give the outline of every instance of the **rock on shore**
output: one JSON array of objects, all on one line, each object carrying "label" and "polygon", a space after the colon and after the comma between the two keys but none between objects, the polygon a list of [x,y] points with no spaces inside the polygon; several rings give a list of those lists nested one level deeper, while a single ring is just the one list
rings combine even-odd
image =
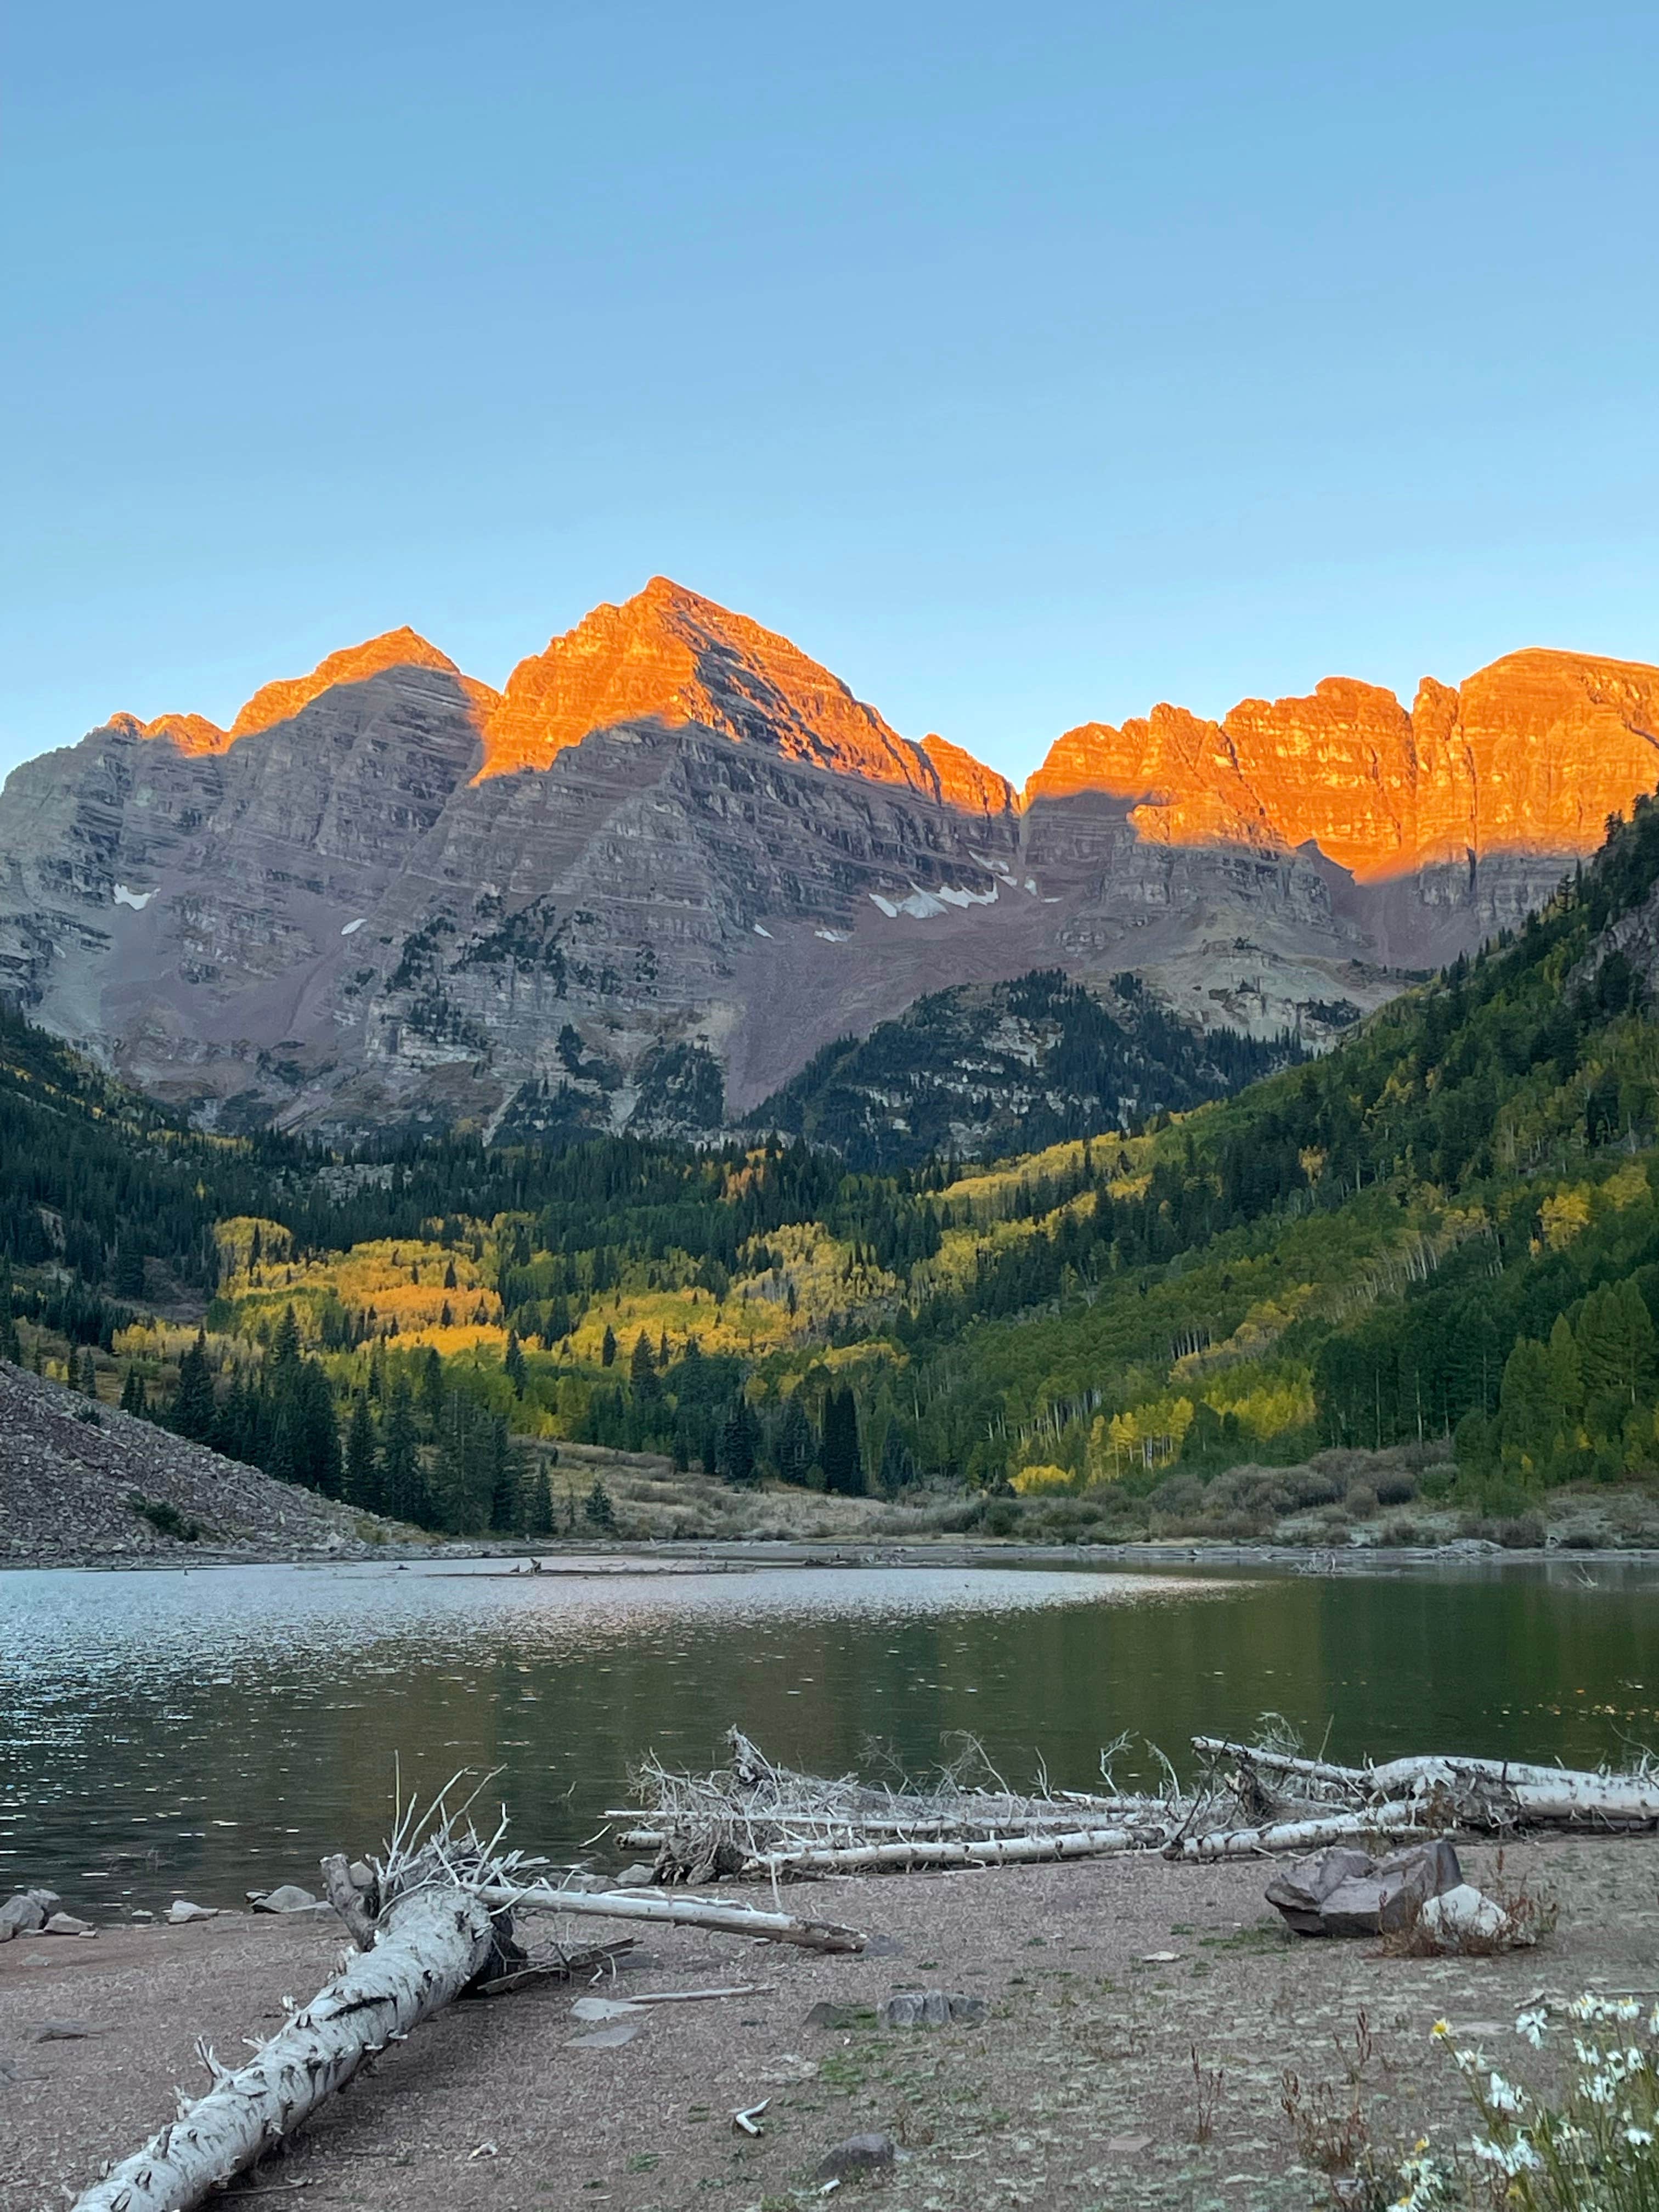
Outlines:
[{"label": "rock on shore", "polygon": [[[328,1556],[356,1552],[364,1516],[121,1413],[0,1361],[0,1563],[32,1564],[189,1557],[224,1553]],[[151,1516],[142,1511],[134,1498],[151,1506]]]}]

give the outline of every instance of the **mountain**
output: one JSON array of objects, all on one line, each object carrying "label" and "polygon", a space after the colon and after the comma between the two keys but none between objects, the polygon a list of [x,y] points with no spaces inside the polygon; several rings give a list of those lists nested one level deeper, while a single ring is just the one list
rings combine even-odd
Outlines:
[{"label": "mountain", "polygon": [[863,1036],[928,994],[1055,969],[1092,986],[1131,971],[1183,1022],[1324,1045],[1348,1020],[1528,911],[1655,777],[1659,671],[1561,653],[1517,653],[1453,690],[1425,681],[1409,714],[1384,691],[1334,678],[1306,700],[1247,702],[1215,724],[1160,706],[1144,721],[1068,732],[1023,793],[937,736],[912,743],[787,640],[659,578],[621,606],[602,606],[492,690],[410,630],[392,631],[257,692],[225,730],[196,715],[117,716],[76,745],[23,764],[0,794],[0,990],[36,1020],[204,1128],[289,1127],[349,1135],[394,1125],[507,1132],[569,1125],[688,1133],[739,1120],[839,1037]]}]

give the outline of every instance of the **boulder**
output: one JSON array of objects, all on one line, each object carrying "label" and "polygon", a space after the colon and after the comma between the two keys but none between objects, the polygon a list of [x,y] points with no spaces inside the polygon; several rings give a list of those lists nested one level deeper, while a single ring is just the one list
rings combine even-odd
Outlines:
[{"label": "boulder", "polygon": [[292,1884],[283,1884],[270,1891],[250,1895],[251,1908],[256,1912],[277,1914],[325,1910],[319,1899],[302,1888]]},{"label": "boulder", "polygon": [[1518,1945],[1532,1942],[1532,1936],[1516,1931],[1510,1916],[1495,1902],[1470,1884],[1462,1883],[1425,1900],[1416,1924],[1438,1948],[1455,1953],[1471,1942],[1482,1948],[1509,1943]]},{"label": "boulder", "polygon": [[188,1899],[179,1898],[173,1900],[167,1910],[166,1917],[169,1924],[182,1925],[217,1917],[217,1909],[204,1907]]},{"label": "boulder", "polygon": [[96,1933],[92,1924],[68,1912],[60,1911],[52,1913],[46,1920],[41,1933],[67,1936],[90,1936]]},{"label": "boulder", "polygon": [[1301,1863],[1268,1884],[1265,1895],[1296,1933],[1307,1936],[1370,1936],[1406,1929],[1414,1923],[1427,1901],[1461,1885],[1463,1877],[1454,1849],[1444,1838],[1408,1846],[1378,1861],[1352,1847],[1334,1847]]},{"label": "boulder", "polygon": [[892,2136],[883,2132],[869,2132],[853,2136],[827,2153],[815,2170],[814,2179],[819,2182],[843,2179],[852,2174],[890,2169],[896,2162],[896,2150]]},{"label": "boulder", "polygon": [[43,1928],[48,1916],[39,1902],[26,1893],[18,1893],[9,1899],[0,1909],[0,1925],[4,1925],[12,1935],[37,1933]]}]

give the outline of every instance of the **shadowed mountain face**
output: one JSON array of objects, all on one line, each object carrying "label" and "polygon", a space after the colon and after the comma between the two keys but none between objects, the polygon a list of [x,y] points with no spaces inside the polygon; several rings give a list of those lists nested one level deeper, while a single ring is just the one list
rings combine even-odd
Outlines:
[{"label": "shadowed mountain face", "polygon": [[331,657],[308,678],[264,686],[224,732],[197,716],[118,717],[72,747],[20,767],[0,797],[0,990],[145,1089],[230,1126],[265,1120],[347,1132],[396,1122],[690,1130],[748,1111],[837,1036],[865,1033],[928,992],[1054,968],[1087,981],[1132,969],[1186,1019],[1322,1042],[1356,1012],[1527,910],[1659,774],[1659,670],[1548,653],[1516,653],[1455,690],[1425,681],[1409,716],[1389,693],[1334,679],[1307,700],[1247,702],[1216,725],[1164,706],[1119,730],[1092,724],[1061,738],[1025,794],[939,738],[912,744],[787,641],[660,579],[622,607],[602,607],[492,691],[407,629]]}]

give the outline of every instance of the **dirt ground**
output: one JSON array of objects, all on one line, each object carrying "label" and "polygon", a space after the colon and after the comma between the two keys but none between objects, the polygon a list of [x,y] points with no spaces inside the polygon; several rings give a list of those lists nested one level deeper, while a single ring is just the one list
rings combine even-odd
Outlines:
[{"label": "dirt ground", "polygon": [[[1457,2082],[1429,2027],[1440,2014],[1518,2074],[1548,2075],[1550,2051],[1531,2055],[1511,2032],[1522,2005],[1594,1988],[1659,1995],[1659,1841],[1626,1837],[1512,1848],[1505,1872],[1559,1898],[1559,1927],[1534,1951],[1458,1961],[1383,1957],[1373,1944],[1291,1938],[1262,1901],[1263,1866],[1175,1867],[1155,1859],[844,1881],[794,1891],[804,1911],[860,1925],[874,1939],[862,1957],[821,1956],[678,1929],[647,1934],[613,1993],[754,1983],[752,1995],[653,2008],[639,2039],[618,2049],[571,2049],[573,1988],[554,1985],[453,2008],[349,2091],[292,2149],[228,2197],[292,2197],[305,2212],[540,2212],[569,2205],[636,2212],[723,2204],[738,2212],[775,2212],[809,2195],[824,2151],[860,2130],[890,2130],[902,2158],[885,2179],[847,2182],[838,2197],[896,2212],[981,2212],[1000,2206],[1158,2207],[1200,2212],[1324,2204],[1329,2195],[1301,2157],[1279,2104],[1285,2068],[1348,2104],[1360,2013],[1376,2044],[1359,2091],[1382,2136],[1468,2135]],[[192,2045],[204,2033],[227,2061],[279,2024],[285,1996],[308,1997],[337,1963],[343,1943],[336,1923],[228,1916],[175,1929],[104,1929],[94,1940],[35,1937],[0,1947],[0,2212],[54,2212],[173,2112],[173,2085],[207,2086]],[[875,2026],[876,2002],[904,1986],[959,1990],[986,2000],[979,2024],[899,2033]],[[866,2014],[847,2027],[813,2027],[805,2017],[822,2000]],[[733,2131],[732,2112],[770,2098],[758,2142]],[[1492,1852],[1462,1854],[1475,1881],[1492,1876]],[[90,2032],[41,2040],[54,2021]]]}]

